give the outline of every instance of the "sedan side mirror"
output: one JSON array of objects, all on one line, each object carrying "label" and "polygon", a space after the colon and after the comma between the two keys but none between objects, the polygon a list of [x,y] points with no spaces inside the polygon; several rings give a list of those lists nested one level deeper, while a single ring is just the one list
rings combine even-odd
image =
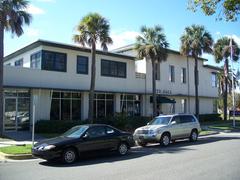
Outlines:
[{"label": "sedan side mirror", "polygon": [[148,121],[147,125],[151,124],[149,123]]},{"label": "sedan side mirror", "polygon": [[86,133],[85,133],[82,138],[84,139],[84,140],[89,138],[89,135]]},{"label": "sedan side mirror", "polygon": [[171,124],[172,125],[178,124],[175,122],[177,121],[172,121]]}]

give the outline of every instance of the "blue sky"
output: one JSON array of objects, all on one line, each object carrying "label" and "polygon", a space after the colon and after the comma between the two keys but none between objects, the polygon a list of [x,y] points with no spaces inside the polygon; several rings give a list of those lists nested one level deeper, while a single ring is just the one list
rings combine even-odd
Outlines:
[{"label": "blue sky", "polygon": [[[5,48],[5,55],[9,54],[38,39],[42,39],[69,44],[74,44],[72,40],[72,36],[75,32],[75,28],[83,16],[90,12],[98,12],[109,20],[111,27],[111,37],[113,38],[114,44],[108,48],[111,49],[109,50],[135,42],[135,38],[138,33],[141,25],[152,26],[159,24],[163,27],[168,40],[170,44],[170,49],[179,50],[180,42],[179,38],[183,32],[185,27],[194,24],[204,25],[206,28],[212,35],[215,40],[223,36],[232,35],[236,41],[240,44],[240,21],[234,22],[216,21],[214,16],[205,16],[200,10],[196,13],[187,10],[187,6],[188,0],[150,0],[146,1],[134,0],[63,0],[30,0],[30,5],[28,10],[33,16],[32,24],[28,27],[24,27],[25,31],[24,35],[19,38],[8,33],[6,33],[4,42]],[[209,64],[214,64],[213,58],[210,56],[203,56],[209,59]],[[240,65],[235,63],[235,67]]]}]

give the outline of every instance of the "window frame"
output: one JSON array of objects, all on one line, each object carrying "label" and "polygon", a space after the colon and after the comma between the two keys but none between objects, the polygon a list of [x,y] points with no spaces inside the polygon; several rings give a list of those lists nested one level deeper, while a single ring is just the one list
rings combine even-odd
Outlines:
[{"label": "window frame", "polygon": [[[77,58],[76,70],[77,74],[86,74],[87,75],[88,74],[89,64],[89,57],[87,56],[78,55]],[[85,67],[86,65],[85,69],[86,68],[84,72],[82,70],[81,72],[79,68],[78,68],[80,65],[84,65],[80,63],[80,62],[82,59],[80,58],[84,58],[85,61],[86,59],[86,64],[84,64]]]},{"label": "window frame", "polygon": [[[19,59],[14,62],[14,66],[17,67],[23,67],[23,58],[22,58],[20,59]],[[19,64],[18,65],[18,63],[19,63]]]},{"label": "window frame", "polygon": [[[30,55],[30,68],[35,69],[42,69],[42,51],[38,51]],[[37,55],[39,54],[40,58],[39,56],[39,60],[34,56],[38,56]],[[35,65],[36,66],[33,66],[33,60]],[[37,67],[36,64],[37,64],[39,65]],[[36,63],[37,61],[38,63]]]},{"label": "window frame", "polygon": [[[101,76],[111,77],[122,78],[127,78],[127,63],[125,62],[114,61],[103,59],[101,59]],[[120,70],[123,70],[124,75],[122,75],[120,74]],[[107,69],[106,73],[105,71],[104,73],[104,69],[106,70]],[[103,63],[109,63],[107,64],[103,65],[105,64]],[[122,68],[124,69],[121,69]]]}]

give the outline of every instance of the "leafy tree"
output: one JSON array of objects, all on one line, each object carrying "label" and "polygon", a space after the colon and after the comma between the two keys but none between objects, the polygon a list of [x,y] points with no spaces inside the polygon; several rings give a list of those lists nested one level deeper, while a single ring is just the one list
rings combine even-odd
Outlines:
[{"label": "leafy tree", "polygon": [[94,95],[95,87],[96,67],[96,43],[99,42],[104,51],[108,51],[107,44],[112,44],[112,40],[109,35],[110,26],[108,21],[98,13],[89,13],[89,14],[82,18],[80,22],[77,27],[78,34],[73,35],[73,41],[79,43],[83,46],[87,45],[92,48],[91,49],[92,64],[91,65],[91,80],[89,96],[89,109],[88,116],[89,120],[93,123],[93,111]]},{"label": "leafy tree", "polygon": [[137,52],[137,56],[139,59],[143,59],[150,60],[152,65],[152,86],[153,106],[153,116],[156,116],[156,69],[156,65],[161,62],[167,60],[167,55],[168,57],[167,50],[169,44],[166,39],[166,37],[161,26],[158,25],[152,28],[149,28],[145,26],[141,27],[141,35],[139,35],[136,39],[135,49]]},{"label": "leafy tree", "polygon": [[217,13],[218,14],[216,19],[221,20],[225,17],[226,21],[236,21],[240,12],[240,1],[238,0],[189,0],[188,3],[188,8],[195,12],[199,7],[200,7],[204,13],[208,16],[212,15]]},{"label": "leafy tree", "polygon": [[209,32],[205,30],[204,26],[197,25],[193,25],[189,27],[186,27],[184,32],[180,39],[181,41],[180,53],[183,55],[187,56],[191,56],[194,58],[195,62],[194,72],[195,88],[195,111],[197,118],[199,115],[199,106],[198,87],[199,82],[198,71],[198,58],[204,53],[212,53],[212,49],[213,41],[212,37]]},{"label": "leafy tree", "polygon": [[4,133],[3,132],[3,67],[4,47],[4,35],[5,31],[9,31],[14,35],[20,36],[24,33],[23,29],[23,25],[25,24],[29,25],[31,20],[31,15],[26,12],[26,9],[29,3],[28,1],[24,0],[1,0],[0,3],[0,134]]},{"label": "leafy tree", "polygon": [[[228,85],[230,84],[229,81],[231,82],[231,80],[229,78],[229,59],[231,55],[231,48],[230,43],[231,39],[227,37],[224,37],[220,39],[214,44],[214,49],[213,53],[215,58],[216,63],[220,63],[220,62],[224,61],[224,89],[223,98],[224,104],[223,102],[224,110],[224,120],[227,120],[227,110],[228,102],[227,104],[228,98],[227,99],[228,93]],[[240,50],[237,44],[233,39],[232,41],[233,59],[235,61],[236,61],[240,58],[239,57]]]}]

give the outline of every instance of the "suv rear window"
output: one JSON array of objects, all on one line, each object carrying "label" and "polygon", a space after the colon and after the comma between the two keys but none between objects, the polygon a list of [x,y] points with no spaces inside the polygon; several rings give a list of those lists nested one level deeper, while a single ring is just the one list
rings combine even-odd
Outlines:
[{"label": "suv rear window", "polygon": [[184,115],[186,116],[182,116],[180,117],[181,121],[180,119],[181,123],[185,123],[194,122],[196,121],[194,117],[189,115]]}]

